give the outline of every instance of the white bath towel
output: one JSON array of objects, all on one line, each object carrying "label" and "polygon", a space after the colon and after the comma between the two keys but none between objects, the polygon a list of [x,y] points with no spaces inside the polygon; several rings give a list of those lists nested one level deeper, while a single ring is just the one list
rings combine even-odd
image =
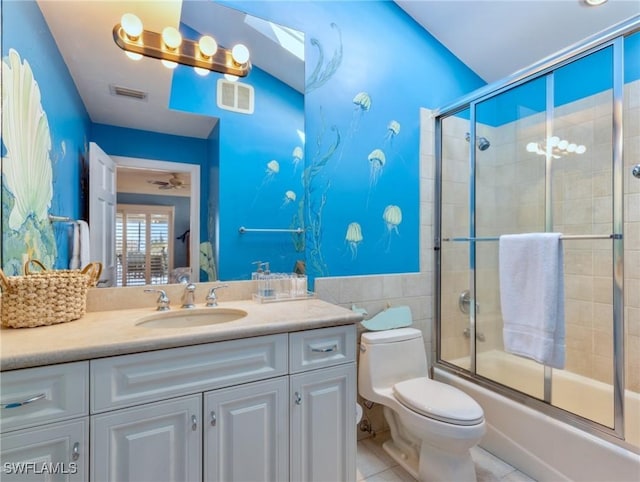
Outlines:
[{"label": "white bath towel", "polygon": [[505,351],[536,360],[540,363],[556,368],[564,368],[565,358],[564,286],[563,253],[560,233],[529,233],[531,234],[503,235],[499,241],[499,269],[501,306],[504,323],[503,334]]},{"label": "white bath towel", "polygon": [[90,234],[89,227],[88,223],[82,220],[76,222],[76,227],[78,231],[79,245],[79,267],[82,268],[91,262],[90,249]]},{"label": "white bath towel", "polygon": [[80,268],[80,229],[78,223],[73,223],[72,239],[71,244],[72,244],[71,249],[72,252],[69,264],[69,269],[76,269]]}]

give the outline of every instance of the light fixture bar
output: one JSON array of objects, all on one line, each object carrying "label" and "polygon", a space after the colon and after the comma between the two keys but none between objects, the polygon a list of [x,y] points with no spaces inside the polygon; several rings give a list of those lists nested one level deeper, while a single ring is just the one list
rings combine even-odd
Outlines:
[{"label": "light fixture bar", "polygon": [[162,60],[166,60],[225,74],[229,74],[245,78],[251,70],[251,61],[239,65],[233,58],[231,51],[220,47],[214,55],[207,58],[200,51],[198,43],[184,38],[179,48],[172,50],[165,45],[161,34],[144,29],[138,38],[132,39],[126,34],[120,22],[113,27],[113,40],[123,50]]}]

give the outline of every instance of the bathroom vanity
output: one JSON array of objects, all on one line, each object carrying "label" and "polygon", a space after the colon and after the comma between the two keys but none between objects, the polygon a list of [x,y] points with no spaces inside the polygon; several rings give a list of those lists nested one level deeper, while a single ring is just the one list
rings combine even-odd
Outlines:
[{"label": "bathroom vanity", "polygon": [[260,305],[249,301],[221,303],[221,308],[233,307],[248,314],[240,319],[224,323],[183,328],[147,327],[139,322],[154,312],[149,308],[90,313],[76,322],[32,329],[2,329],[0,342],[2,367],[1,384],[2,480],[25,480],[16,462],[44,461],[65,480],[120,481],[163,480],[188,481],[324,481],[355,480],[356,326],[361,316],[317,299]]}]

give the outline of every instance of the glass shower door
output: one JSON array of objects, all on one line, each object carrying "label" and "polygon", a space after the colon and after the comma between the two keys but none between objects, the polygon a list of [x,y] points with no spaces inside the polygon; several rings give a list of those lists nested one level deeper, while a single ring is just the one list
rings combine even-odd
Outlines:
[{"label": "glass shower door", "polygon": [[[563,66],[545,75],[480,102],[475,107],[476,146],[475,159],[475,238],[476,336],[476,373],[484,377],[606,426],[613,427],[613,356],[613,305],[614,241],[606,237],[614,232],[613,185],[613,47],[608,47]],[[563,234],[566,350],[565,370],[552,369],[529,359],[507,353],[503,347],[498,268],[498,237],[503,234],[530,233],[536,232],[559,232]],[[490,147],[482,150],[480,139],[490,140]],[[602,235],[602,239],[590,239]]]},{"label": "glass shower door", "polygon": [[[475,246],[476,326],[476,374],[539,399],[544,399],[544,367],[536,362],[505,352],[503,348],[503,333],[498,270],[498,237],[503,234],[545,232],[545,157],[527,151],[526,146],[530,141],[545,139],[547,110],[547,79],[540,77],[476,104],[475,190]],[[480,139],[487,139],[491,145],[483,151]]]}]

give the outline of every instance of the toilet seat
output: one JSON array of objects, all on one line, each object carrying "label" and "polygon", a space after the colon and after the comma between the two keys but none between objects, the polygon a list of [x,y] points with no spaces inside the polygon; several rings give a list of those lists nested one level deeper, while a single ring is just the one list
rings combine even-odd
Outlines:
[{"label": "toilet seat", "polygon": [[467,426],[479,424],[484,420],[483,410],[475,400],[460,390],[450,385],[423,377],[407,380],[397,383],[393,387],[393,392],[398,401],[408,408],[425,416],[439,421],[455,425]]}]

